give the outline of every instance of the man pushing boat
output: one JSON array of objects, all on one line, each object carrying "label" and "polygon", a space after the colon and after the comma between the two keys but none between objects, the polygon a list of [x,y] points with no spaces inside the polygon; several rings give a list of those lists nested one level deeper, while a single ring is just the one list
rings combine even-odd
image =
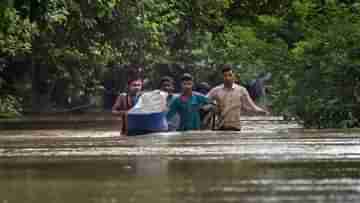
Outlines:
[{"label": "man pushing boat", "polygon": [[181,78],[182,87],[182,91],[180,95],[173,100],[170,105],[168,114],[167,115],[167,119],[170,120],[177,114],[180,116],[180,125],[178,129],[179,131],[196,130],[200,130],[201,125],[200,114],[200,108],[209,103],[209,101],[207,97],[201,94],[193,92],[193,77],[189,73],[185,73]]},{"label": "man pushing boat", "polygon": [[243,87],[235,83],[235,79],[233,71],[231,66],[227,64],[223,65],[222,66],[223,82],[224,83],[211,89],[207,96],[210,100],[214,100],[216,102],[219,112],[219,117],[216,123],[216,130],[235,131],[240,131],[241,129],[240,119],[242,110],[252,111],[256,113],[265,114],[265,115],[269,114],[267,111],[257,106],[253,101],[249,95],[248,91]]},{"label": "man pushing boat", "polygon": [[[182,91],[180,95],[169,99],[168,92],[171,96],[172,91],[167,89],[172,89],[173,81],[169,79],[161,82],[160,90],[157,90],[141,94],[142,84],[142,80],[135,80],[129,81],[129,90],[127,95],[120,95],[117,100],[113,108],[113,113],[122,115],[123,121],[122,134],[133,135],[145,134],[153,132],[164,132],[168,130],[168,122],[177,114],[180,118],[180,123],[177,130],[181,131],[194,130],[201,130],[200,109],[204,107],[208,111],[216,112],[217,118],[212,117],[213,123],[212,130],[235,131],[241,131],[240,117],[243,110],[251,111],[261,114],[268,114],[268,112],[255,104],[251,98],[246,88],[235,83],[235,77],[231,65],[222,65],[223,80],[222,84],[211,89],[207,96],[193,92],[193,77],[187,73],[183,74],[181,78],[182,87]],[[215,103],[216,108],[213,108]]]},{"label": "man pushing boat", "polygon": [[128,81],[128,85],[127,92],[125,93],[121,93],[117,98],[112,108],[112,114],[121,116],[121,121],[122,123],[120,133],[121,135],[125,135],[128,134],[128,118],[127,120],[128,115],[127,114],[130,109],[136,104],[141,94],[142,89],[143,85],[143,81],[138,78],[134,78],[136,79],[131,79]]}]

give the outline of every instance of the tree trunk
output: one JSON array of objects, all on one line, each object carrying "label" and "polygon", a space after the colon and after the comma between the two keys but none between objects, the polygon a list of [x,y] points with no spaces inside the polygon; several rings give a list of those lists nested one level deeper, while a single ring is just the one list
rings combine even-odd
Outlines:
[{"label": "tree trunk", "polygon": [[47,84],[43,82],[44,76],[46,77],[46,73],[43,71],[46,71],[46,67],[41,67],[41,64],[36,64],[33,60],[31,63],[32,69],[31,67],[32,73],[32,96],[31,94],[32,102],[32,112],[38,112],[36,113],[42,112],[46,112],[51,110],[51,106],[50,95],[48,92],[49,88]]},{"label": "tree trunk", "polygon": [[40,73],[40,69],[36,64],[35,66],[33,59],[31,62],[31,70],[32,88],[32,96],[31,94],[32,102],[32,111],[35,112],[39,112],[40,110],[40,95],[39,86],[40,80],[39,75],[40,77],[39,71]]}]

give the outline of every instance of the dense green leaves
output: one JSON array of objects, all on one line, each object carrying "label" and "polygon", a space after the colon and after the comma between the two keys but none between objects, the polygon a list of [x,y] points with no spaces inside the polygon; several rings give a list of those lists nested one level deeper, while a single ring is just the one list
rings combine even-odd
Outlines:
[{"label": "dense green leaves", "polygon": [[37,33],[36,25],[31,23],[28,19],[22,19],[17,13],[16,9],[9,7],[0,7],[0,52],[8,55],[15,56],[16,54],[27,53],[31,51],[31,39],[33,35]]},{"label": "dense green leaves", "polygon": [[20,115],[21,109],[22,111],[21,106],[18,100],[18,99],[13,96],[9,95],[2,95],[0,99],[0,118],[9,118]]},{"label": "dense green leaves", "polygon": [[[356,50],[359,50],[359,45],[355,42],[359,40],[359,11],[355,9],[356,5],[349,5],[339,4],[335,1],[329,1],[323,4],[318,4],[308,1],[311,6],[297,3],[295,5],[298,16],[304,24],[304,38],[296,43],[295,47],[290,52],[289,60],[292,61],[293,68],[286,72],[289,81],[284,88],[282,96],[292,96],[288,103],[282,105],[289,107],[289,110],[298,116],[303,120],[305,125],[311,127],[353,127],[359,125],[359,108],[357,95],[359,83],[359,56]],[[284,97],[280,101],[288,99]],[[309,16],[312,17],[304,22]]]},{"label": "dense green leaves", "polygon": [[217,65],[224,63],[233,64],[242,84],[263,72],[271,72],[273,76],[271,86],[272,109],[274,113],[287,114],[298,117],[308,127],[350,127],[359,126],[360,78],[360,48],[358,43],[360,39],[360,2],[352,0],[293,0],[261,1],[247,0],[144,0],[140,1],[126,0],[46,0],[42,1],[8,0],[0,2],[0,93],[3,112],[20,112],[19,99],[23,98],[21,105],[25,108],[38,111],[44,111],[70,107],[88,102],[103,91],[103,81],[113,81],[114,91],[124,90],[127,68],[142,66],[145,70],[145,75],[150,79],[149,88],[157,87],[158,78],[165,74],[175,76],[185,72],[193,72],[197,81],[207,81],[214,85],[220,82],[221,78]]}]

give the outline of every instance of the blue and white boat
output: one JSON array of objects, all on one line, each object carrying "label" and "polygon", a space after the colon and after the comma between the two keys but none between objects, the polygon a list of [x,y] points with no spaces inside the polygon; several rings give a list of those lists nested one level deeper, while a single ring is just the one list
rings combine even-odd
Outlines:
[{"label": "blue and white boat", "polygon": [[137,135],[150,133],[157,132],[163,132],[168,130],[168,126],[166,118],[166,98],[167,94],[159,90],[143,93],[140,97],[137,103],[128,113],[128,134],[129,136],[133,135]]}]

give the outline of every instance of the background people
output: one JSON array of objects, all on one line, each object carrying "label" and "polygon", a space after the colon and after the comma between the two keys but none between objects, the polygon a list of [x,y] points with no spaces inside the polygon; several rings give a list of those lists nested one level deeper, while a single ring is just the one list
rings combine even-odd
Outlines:
[{"label": "background people", "polygon": [[210,85],[206,82],[202,82],[197,86],[196,91],[204,95],[208,95],[207,94],[210,90],[211,89]]},{"label": "background people", "polygon": [[271,73],[260,73],[257,78],[253,80],[249,83],[248,88],[247,87],[250,96],[256,104],[264,108],[266,108],[267,102],[267,97],[266,92],[267,94],[266,84],[271,78]]}]

